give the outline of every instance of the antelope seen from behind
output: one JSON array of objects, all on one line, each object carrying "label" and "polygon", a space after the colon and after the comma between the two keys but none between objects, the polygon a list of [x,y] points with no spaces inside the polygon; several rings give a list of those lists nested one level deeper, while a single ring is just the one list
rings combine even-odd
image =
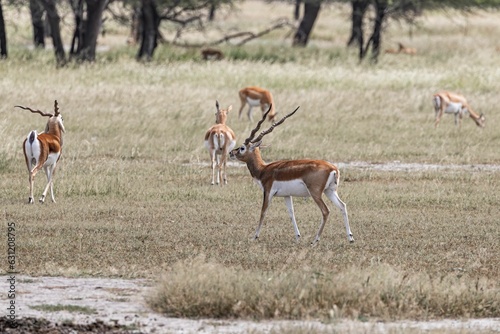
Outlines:
[{"label": "antelope seen from behind", "polygon": [[211,184],[214,185],[215,181],[219,185],[222,179],[225,185],[227,184],[226,167],[228,153],[234,148],[236,141],[236,136],[232,129],[227,126],[226,123],[228,113],[232,110],[232,106],[230,106],[226,109],[220,109],[218,101],[216,101],[216,124],[209,128],[205,135],[205,146],[208,150],[211,158],[212,176]]},{"label": "antelope seen from behind", "polygon": [[458,94],[447,91],[443,91],[433,95],[433,103],[435,111],[435,126],[436,128],[441,119],[444,113],[453,114],[455,117],[455,125],[460,126],[463,117],[466,113],[473,119],[477,126],[483,128],[485,125],[485,118],[483,114],[478,115],[475,111],[471,108],[466,99],[463,95]]},{"label": "antelope seen from behind", "polygon": [[267,209],[271,203],[273,197],[283,197],[295,232],[296,240],[300,241],[300,233],[295,218],[292,197],[312,197],[322,213],[322,217],[319,229],[312,243],[313,245],[318,242],[330,212],[322,197],[323,193],[339,208],[343,216],[346,231],[349,242],[354,242],[353,234],[350,229],[346,205],[342,202],[337,193],[340,178],[338,168],[331,163],[323,160],[304,159],[300,160],[282,160],[269,163],[265,163],[261,156],[260,147],[263,137],[273,131],[273,129],[281,124],[296,112],[298,108],[275,123],[268,129],[260,133],[258,137],[254,138],[271,109],[269,108],[250,135],[240,147],[231,151],[230,157],[244,162],[253,178],[263,191],[263,202],[258,226],[253,240],[258,239]]},{"label": "antelope seen from behind", "polygon": [[247,113],[248,119],[253,122],[252,111],[253,107],[261,107],[263,115],[268,108],[270,111],[268,115],[269,121],[273,121],[276,115],[273,97],[269,90],[264,89],[256,86],[250,86],[244,88],[239,91],[239,95],[241,104],[239,112],[239,116],[240,120],[244,107],[248,104],[249,107]]},{"label": "antelope seen from behind", "polygon": [[59,111],[57,100],[54,101],[54,114],[46,113],[39,110],[34,110],[28,107],[18,106],[14,106],[16,107],[36,113],[49,118],[44,132],[38,134],[36,130],[31,131],[23,143],[23,149],[26,162],[29,173],[30,192],[28,202],[30,204],[34,203],[33,190],[34,192],[34,178],[38,171],[43,168],[47,177],[47,184],[39,200],[43,204],[47,193],[50,187],[51,200],[55,203],[53,188],[53,178],[57,163],[61,157],[63,142],[62,135],[65,131],[63,123],[63,119]]}]

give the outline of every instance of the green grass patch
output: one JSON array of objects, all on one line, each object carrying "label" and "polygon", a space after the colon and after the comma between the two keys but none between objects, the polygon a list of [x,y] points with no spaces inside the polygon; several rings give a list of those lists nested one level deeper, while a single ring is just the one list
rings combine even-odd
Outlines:
[{"label": "green grass patch", "polygon": [[56,312],[65,311],[73,313],[78,313],[90,315],[94,314],[98,314],[97,313],[96,309],[90,307],[74,305],[52,304],[42,304],[40,305],[30,306],[30,308],[40,311],[47,312]]}]

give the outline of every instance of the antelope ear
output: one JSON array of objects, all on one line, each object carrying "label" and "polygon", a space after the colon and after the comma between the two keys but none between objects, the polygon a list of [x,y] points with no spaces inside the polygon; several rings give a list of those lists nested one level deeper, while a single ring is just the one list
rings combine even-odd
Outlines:
[{"label": "antelope ear", "polygon": [[228,114],[232,109],[232,105],[230,105],[227,109]]},{"label": "antelope ear", "polygon": [[216,101],[216,105],[217,113],[219,110],[219,103],[217,99]]},{"label": "antelope ear", "polygon": [[252,143],[249,148],[250,153],[251,152],[255,150],[255,148],[259,147],[262,143],[262,140],[259,141],[255,143]]}]

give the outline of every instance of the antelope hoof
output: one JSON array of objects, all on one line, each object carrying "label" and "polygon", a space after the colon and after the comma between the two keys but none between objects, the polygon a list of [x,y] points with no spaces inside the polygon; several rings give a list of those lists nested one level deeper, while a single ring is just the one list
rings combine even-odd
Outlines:
[{"label": "antelope hoof", "polygon": [[39,200],[40,203],[43,204],[44,204],[45,198],[43,195]]},{"label": "antelope hoof", "polygon": [[29,197],[28,202],[28,204],[34,204],[34,199],[31,197]]},{"label": "antelope hoof", "polygon": [[354,239],[352,234],[350,235],[349,236],[349,241],[350,243],[354,243]]}]

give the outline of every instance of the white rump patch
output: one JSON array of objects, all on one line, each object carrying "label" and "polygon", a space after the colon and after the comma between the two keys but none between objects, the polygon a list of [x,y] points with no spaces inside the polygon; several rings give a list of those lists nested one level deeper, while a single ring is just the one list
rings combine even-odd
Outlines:
[{"label": "white rump patch", "polygon": [[25,145],[25,150],[28,160],[29,166],[29,170],[31,170],[35,167],[39,160],[41,152],[40,142],[37,138],[37,134],[35,130],[35,139],[31,145],[29,141],[30,140],[31,132],[28,136]]}]

